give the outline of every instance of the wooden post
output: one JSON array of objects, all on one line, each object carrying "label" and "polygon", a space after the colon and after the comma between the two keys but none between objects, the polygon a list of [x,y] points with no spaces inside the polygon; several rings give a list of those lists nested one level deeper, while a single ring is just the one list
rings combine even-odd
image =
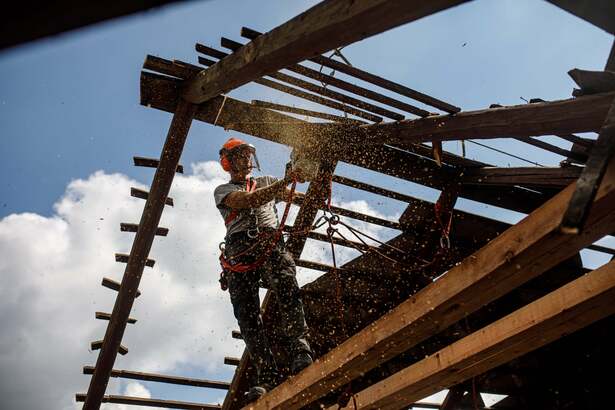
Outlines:
[{"label": "wooden post", "polygon": [[197,106],[180,99],[178,103],[161,155],[159,165],[156,171],[133,244],[123,278],[105,335],[103,344],[96,363],[96,367],[89,386],[83,409],[88,410],[99,410],[109,379],[134,301],[146,261],[154,239],[163,210]]}]

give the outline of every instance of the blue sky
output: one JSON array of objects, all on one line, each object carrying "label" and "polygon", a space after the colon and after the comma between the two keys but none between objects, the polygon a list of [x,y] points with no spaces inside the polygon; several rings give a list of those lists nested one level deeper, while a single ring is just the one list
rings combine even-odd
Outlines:
[{"label": "blue sky", "polygon": [[[128,183],[148,185],[153,171],[132,167],[132,155],[158,157],[170,123],[170,114],[139,106],[139,73],[146,54],[196,63],[195,41],[219,48],[221,35],[240,41],[239,30],[245,25],[265,32],[308,8],[315,1],[189,1],[100,24],[0,52],[0,121],[2,162],[0,166],[0,219],[7,226],[0,253],[8,258],[9,243],[20,228],[36,238],[48,224],[65,223],[64,228],[74,233],[73,211],[83,202],[106,205],[95,215],[83,210],[84,224],[91,222],[92,250],[96,245],[94,234],[111,218],[120,198],[129,196]],[[541,0],[478,0],[390,31],[344,48],[343,53],[354,65],[470,110],[485,108],[494,103],[514,106],[536,96],[547,100],[568,98],[574,85],[565,72],[573,68],[603,70],[613,40],[611,35]],[[221,129],[194,122],[181,162],[188,167],[187,179],[180,182],[179,197],[186,196],[186,210],[202,199],[199,189],[221,176],[204,165],[191,171],[189,165],[217,160],[218,148],[229,135]],[[338,187],[337,200],[362,209],[395,218],[403,209],[403,204]],[[437,193],[412,184],[342,165],[338,173],[432,200]],[[164,371],[207,378],[230,379],[230,369],[211,368],[172,356]],[[281,174],[289,152],[285,147],[247,137],[256,144],[265,173]],[[556,166],[563,158],[509,140],[493,140],[486,143],[547,165]],[[258,98],[312,109],[316,106],[249,84],[229,94],[245,101]],[[199,401],[214,400],[222,396],[188,389],[171,390],[149,383],[152,396]],[[468,144],[468,156],[502,166],[523,166],[523,162]],[[31,281],[30,286],[38,286],[33,268],[15,264],[13,268],[16,280]],[[518,215],[464,203],[463,208],[514,220]],[[77,382],[67,377],[64,389],[71,394],[88,387],[85,378]],[[88,291],[89,303],[104,305],[113,302],[97,290]],[[92,286],[100,282],[101,269],[87,264]],[[181,251],[188,240],[179,240],[165,252]],[[547,136],[545,139],[568,149],[570,144]],[[444,148],[459,153],[459,143],[450,142]],[[76,373],[84,361],[68,360]],[[57,250],[73,260],[77,251]],[[187,259],[199,263],[198,248]],[[127,245],[121,240],[109,239],[109,243]],[[0,286],[0,293],[9,291],[6,283]],[[140,210],[127,205],[137,218]],[[14,334],[28,330],[16,325]],[[195,241],[205,233],[193,231]],[[91,331],[101,336],[101,326]],[[6,345],[0,344],[0,352],[6,353]],[[181,347],[196,348],[199,342]],[[18,220],[26,225],[8,224]]]}]

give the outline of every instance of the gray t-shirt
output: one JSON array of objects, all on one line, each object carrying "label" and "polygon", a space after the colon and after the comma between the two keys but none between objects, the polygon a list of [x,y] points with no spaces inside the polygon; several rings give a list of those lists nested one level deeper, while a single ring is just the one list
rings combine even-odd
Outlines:
[{"label": "gray t-shirt", "polygon": [[[250,230],[256,227],[263,228],[277,228],[279,223],[274,199],[256,208],[250,209],[237,209],[237,216],[226,226],[227,230],[227,237],[233,233]],[[220,185],[214,190],[214,194],[216,205],[225,221],[226,221],[233,209],[223,204],[225,197],[232,192],[239,191],[246,191],[246,182],[239,183],[230,182]],[[261,176],[253,178],[256,182],[256,189],[270,185],[279,180],[272,176]]]}]

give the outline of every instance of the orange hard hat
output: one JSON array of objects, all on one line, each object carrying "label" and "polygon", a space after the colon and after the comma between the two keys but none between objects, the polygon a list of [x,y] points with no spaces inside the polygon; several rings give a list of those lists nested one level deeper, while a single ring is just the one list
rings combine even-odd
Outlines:
[{"label": "orange hard hat", "polygon": [[260,167],[256,155],[256,151],[255,147],[251,144],[247,143],[239,138],[231,137],[225,142],[219,152],[220,158],[220,162],[224,170],[228,172],[232,169],[232,156],[237,152],[244,148],[249,150],[253,157],[256,165],[256,168],[260,170]]}]

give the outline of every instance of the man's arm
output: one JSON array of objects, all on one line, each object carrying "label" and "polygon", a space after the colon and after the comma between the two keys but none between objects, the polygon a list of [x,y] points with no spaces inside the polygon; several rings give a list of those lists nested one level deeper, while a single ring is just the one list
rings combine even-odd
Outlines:
[{"label": "man's arm", "polygon": [[275,199],[283,196],[286,192],[286,186],[292,182],[292,176],[287,176],[282,179],[272,184],[262,188],[259,188],[252,192],[240,191],[230,192],[225,198],[223,202],[226,206],[236,209],[244,209],[255,208]]}]

